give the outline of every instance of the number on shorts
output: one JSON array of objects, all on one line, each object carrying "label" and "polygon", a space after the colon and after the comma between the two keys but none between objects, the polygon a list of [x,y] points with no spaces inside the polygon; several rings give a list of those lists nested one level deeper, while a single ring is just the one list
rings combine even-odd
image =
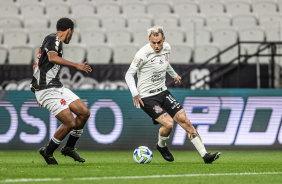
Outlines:
[{"label": "number on shorts", "polygon": [[167,99],[172,103],[176,101],[171,95],[166,96]]}]

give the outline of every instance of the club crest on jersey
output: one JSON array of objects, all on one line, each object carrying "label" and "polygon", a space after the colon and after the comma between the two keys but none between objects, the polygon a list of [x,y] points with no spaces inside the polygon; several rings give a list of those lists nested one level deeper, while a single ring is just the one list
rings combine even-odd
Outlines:
[{"label": "club crest on jersey", "polygon": [[164,61],[160,60],[159,64],[163,64],[163,62]]},{"label": "club crest on jersey", "polygon": [[169,58],[169,54],[167,52],[165,55],[164,53],[165,59],[165,61],[168,62]]},{"label": "club crest on jersey", "polygon": [[61,104],[62,105],[66,105],[66,101],[63,99],[62,98],[60,102]]},{"label": "club crest on jersey", "polygon": [[163,110],[160,106],[159,108],[159,104],[158,107],[156,104],[154,108],[153,108],[157,114],[162,112]]}]

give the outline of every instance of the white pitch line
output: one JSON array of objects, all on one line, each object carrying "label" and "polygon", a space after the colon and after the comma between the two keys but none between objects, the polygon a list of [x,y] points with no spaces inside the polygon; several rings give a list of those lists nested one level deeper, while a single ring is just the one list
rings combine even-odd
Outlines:
[{"label": "white pitch line", "polygon": [[[194,174],[174,175],[158,175],[138,176],[130,176],[110,177],[95,177],[77,178],[68,179],[71,180],[113,180],[120,179],[139,179],[158,178],[162,178],[166,177],[167,178],[186,177],[192,177],[211,176],[226,176],[245,175],[277,175],[282,174],[282,172],[255,172],[253,173],[220,173],[200,174]],[[10,179],[0,180],[0,183],[11,183],[34,182],[53,181],[63,181],[63,179],[61,178],[24,178],[20,179]]]}]

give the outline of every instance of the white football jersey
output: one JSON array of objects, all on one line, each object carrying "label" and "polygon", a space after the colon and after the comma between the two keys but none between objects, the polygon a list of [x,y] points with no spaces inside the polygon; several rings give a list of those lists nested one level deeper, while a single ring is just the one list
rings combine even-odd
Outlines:
[{"label": "white football jersey", "polygon": [[[174,71],[169,62],[169,58],[171,50],[170,45],[164,41],[163,48],[159,53],[155,53],[153,49],[149,43],[144,46],[136,53],[135,57],[130,66],[126,74],[125,79],[133,97],[139,94],[142,98],[152,96],[162,92],[167,89],[165,84],[166,78],[166,71],[173,79],[179,75]],[[138,83],[137,81],[137,88],[136,88],[134,76],[137,72]]]}]

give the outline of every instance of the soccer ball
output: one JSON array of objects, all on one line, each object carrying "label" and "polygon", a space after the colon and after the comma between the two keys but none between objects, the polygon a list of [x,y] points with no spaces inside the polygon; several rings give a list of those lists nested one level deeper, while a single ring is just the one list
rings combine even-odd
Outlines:
[{"label": "soccer ball", "polygon": [[144,146],[140,146],[134,150],[133,157],[134,161],[139,164],[146,164],[150,163],[153,157],[153,153],[152,152],[148,147]]}]

